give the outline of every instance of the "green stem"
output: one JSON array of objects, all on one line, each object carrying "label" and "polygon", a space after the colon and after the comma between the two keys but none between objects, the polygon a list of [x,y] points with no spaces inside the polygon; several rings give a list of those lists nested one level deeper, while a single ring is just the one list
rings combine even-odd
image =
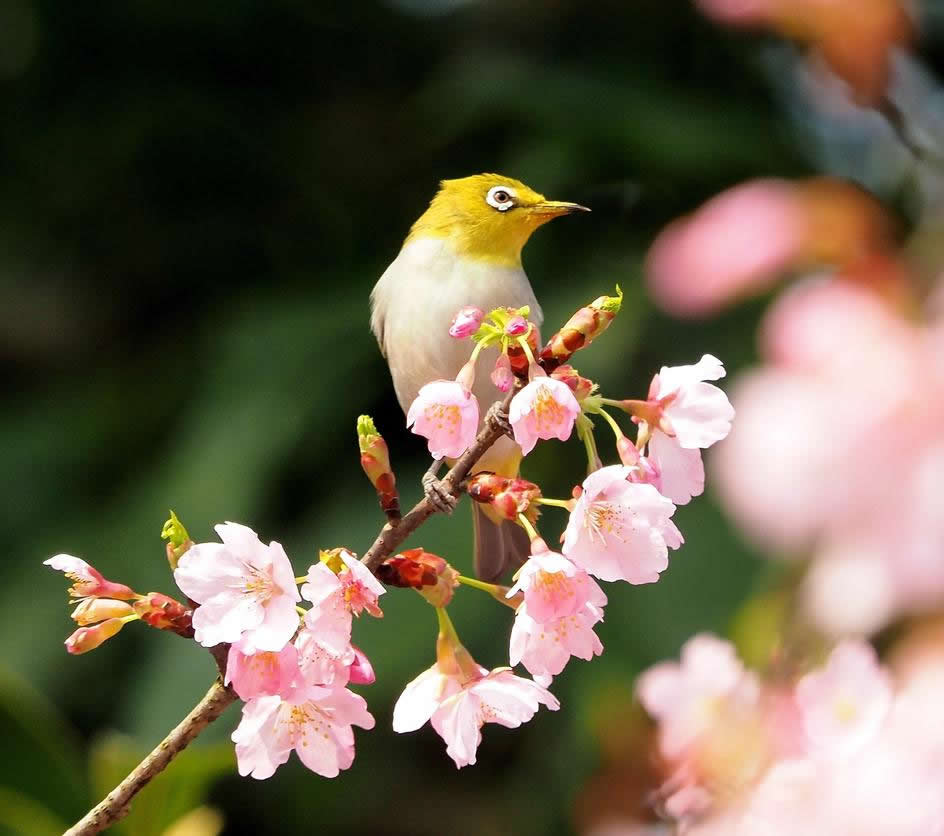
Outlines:
[{"label": "green stem", "polygon": [[545,497],[539,497],[531,501],[538,504],[563,508],[569,511],[572,510],[574,501],[570,500],[557,499]]},{"label": "green stem", "polygon": [[625,435],[615,420],[611,415],[601,408],[596,413],[603,417],[612,429],[618,442]]},{"label": "green stem", "polygon": [[518,513],[518,521],[526,531],[529,537],[532,541],[540,538],[540,536],[533,525],[524,514]]},{"label": "green stem", "polygon": [[440,634],[453,642],[455,646],[462,646],[454,626],[444,607],[436,607],[436,611],[438,620]]},{"label": "green stem", "polygon": [[456,578],[460,583],[487,592],[492,595],[500,594],[501,590],[497,585],[488,583],[477,579],[460,575]]},{"label": "green stem", "polygon": [[518,337],[517,341],[523,350],[528,359],[530,366],[534,366],[536,362],[534,355],[528,342],[525,337]]},{"label": "green stem", "polygon": [[582,412],[577,419],[577,431],[584,443],[588,459],[588,473],[592,473],[603,466],[597,450],[593,433],[593,422]]},{"label": "green stem", "polygon": [[476,362],[479,355],[485,346],[485,341],[477,342],[471,354],[469,362],[474,366]]}]

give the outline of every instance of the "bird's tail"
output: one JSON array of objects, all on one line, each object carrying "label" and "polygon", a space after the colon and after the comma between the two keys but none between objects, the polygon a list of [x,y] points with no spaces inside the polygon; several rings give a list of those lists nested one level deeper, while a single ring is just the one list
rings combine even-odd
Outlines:
[{"label": "bird's tail", "polygon": [[530,544],[528,536],[524,529],[511,521],[496,521],[489,516],[484,506],[473,503],[474,538],[475,550],[475,571],[478,578],[488,582],[495,582],[509,569],[516,568],[525,562],[530,552]]}]

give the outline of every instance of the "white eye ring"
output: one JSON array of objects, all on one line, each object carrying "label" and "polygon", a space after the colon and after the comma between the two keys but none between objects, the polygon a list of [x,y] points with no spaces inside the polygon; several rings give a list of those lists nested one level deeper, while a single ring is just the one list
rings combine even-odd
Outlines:
[{"label": "white eye ring", "polygon": [[486,202],[491,206],[499,211],[503,212],[513,208],[515,204],[516,192],[511,187],[498,185],[491,188],[486,195]]}]

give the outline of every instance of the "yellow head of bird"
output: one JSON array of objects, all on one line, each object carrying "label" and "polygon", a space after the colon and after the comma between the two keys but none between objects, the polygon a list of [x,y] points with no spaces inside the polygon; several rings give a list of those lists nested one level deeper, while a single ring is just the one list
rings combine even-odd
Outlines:
[{"label": "yellow head of bird", "polygon": [[585,207],[575,203],[548,200],[542,195],[515,179],[496,174],[480,174],[459,179],[444,180],[429,207],[413,226],[407,241],[425,237],[449,238],[458,255],[501,264],[519,264],[521,250],[535,229],[553,218],[566,214],[591,211]]}]

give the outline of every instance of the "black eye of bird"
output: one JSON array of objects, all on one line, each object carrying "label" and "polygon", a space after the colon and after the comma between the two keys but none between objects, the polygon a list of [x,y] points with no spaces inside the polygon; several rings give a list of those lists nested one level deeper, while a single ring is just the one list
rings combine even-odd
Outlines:
[{"label": "black eye of bird", "polygon": [[498,191],[494,193],[494,197],[497,202],[504,203],[510,201],[510,197],[507,192],[503,191]]}]

